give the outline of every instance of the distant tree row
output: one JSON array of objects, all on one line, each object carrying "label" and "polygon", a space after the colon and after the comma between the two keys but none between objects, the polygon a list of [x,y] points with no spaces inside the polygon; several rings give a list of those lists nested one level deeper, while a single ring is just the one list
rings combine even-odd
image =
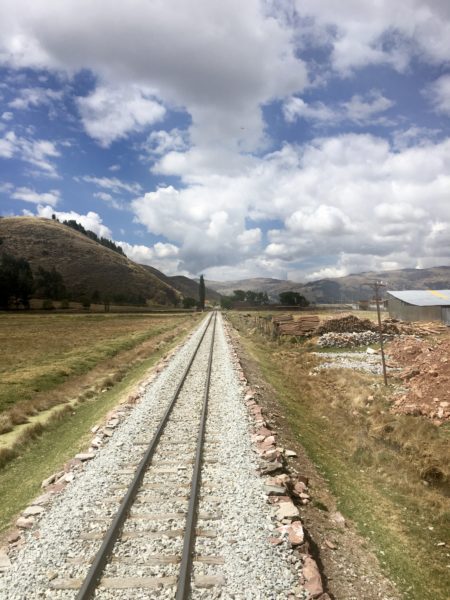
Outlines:
[{"label": "distant tree row", "polygon": [[[97,236],[94,232],[85,229],[81,224],[74,220],[65,220],[61,223],[83,234],[91,239],[112,250],[124,256],[126,256],[122,248],[116,244],[111,240],[106,238]],[[54,214],[54,220],[57,220]]]},{"label": "distant tree row", "polygon": [[[228,310],[238,303],[245,303],[251,306],[262,306],[270,304],[267,292],[259,292],[239,290],[234,290],[233,295],[231,296],[222,296],[221,301],[221,307]],[[288,306],[305,307],[309,305],[308,301],[305,297],[298,293],[293,291],[287,291],[279,294],[279,300],[281,305]]]}]

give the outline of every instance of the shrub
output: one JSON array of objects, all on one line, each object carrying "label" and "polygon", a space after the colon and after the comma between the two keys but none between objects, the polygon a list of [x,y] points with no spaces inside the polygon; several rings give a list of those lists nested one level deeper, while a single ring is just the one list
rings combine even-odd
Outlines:
[{"label": "shrub", "polygon": [[51,299],[45,299],[42,304],[42,309],[45,310],[53,310],[55,307]]}]

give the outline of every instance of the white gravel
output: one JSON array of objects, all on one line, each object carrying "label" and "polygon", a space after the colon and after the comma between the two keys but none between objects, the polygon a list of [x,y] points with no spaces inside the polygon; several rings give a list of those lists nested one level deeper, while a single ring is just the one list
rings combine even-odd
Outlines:
[{"label": "white gravel", "polygon": [[[226,580],[223,588],[201,589],[193,588],[192,598],[219,598],[241,600],[275,600],[287,598],[298,581],[296,560],[286,545],[273,548],[267,540],[275,526],[273,507],[267,503],[262,480],[256,473],[257,464],[250,443],[249,422],[243,400],[243,395],[219,314],[217,325],[211,388],[201,495],[199,528],[213,532],[216,537],[197,537],[196,554],[221,557],[224,564],[211,565],[195,562],[194,575],[221,575]],[[53,590],[50,584],[54,578],[83,577],[89,567],[83,562],[73,565],[73,559],[92,556],[101,542],[82,539],[83,533],[104,531],[117,505],[117,497],[132,477],[129,466],[137,464],[145,448],[137,441],[150,440],[205,325],[206,320],[169,362],[166,368],[146,389],[143,399],[117,428],[109,441],[53,502],[28,535],[25,547],[12,557],[12,567],[0,580],[0,596],[1,600],[74,599],[77,592],[71,590]],[[161,441],[161,445],[144,480],[145,488],[139,494],[131,513],[141,518],[125,524],[124,532],[154,532],[183,528],[198,421],[206,368],[207,353],[206,344],[199,354]],[[143,559],[153,554],[168,556],[181,553],[182,537],[153,536],[148,533],[141,538],[120,540],[114,553],[118,560],[107,567],[105,576],[174,576],[177,571],[177,564],[140,565]],[[175,587],[156,590],[103,590],[95,596],[102,599],[173,598]],[[128,566],[120,563],[120,557],[137,557],[140,561],[131,560]]]}]

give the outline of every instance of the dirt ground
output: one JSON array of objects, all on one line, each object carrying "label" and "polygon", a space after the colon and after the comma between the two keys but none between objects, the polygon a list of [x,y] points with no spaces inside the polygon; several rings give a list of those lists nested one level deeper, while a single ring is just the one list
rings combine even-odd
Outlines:
[{"label": "dirt ground", "polygon": [[440,339],[399,338],[389,344],[387,350],[389,361],[402,369],[398,375],[402,382],[402,386],[394,397],[392,412],[400,414],[422,415],[432,420],[435,424],[440,425],[450,420],[450,337],[446,336]]},{"label": "dirt ground", "polygon": [[280,445],[293,450],[297,453],[297,457],[290,460],[289,468],[292,473],[308,477],[313,502],[301,508],[301,517],[309,536],[310,550],[321,569],[325,590],[333,600],[397,600],[401,598],[394,585],[384,575],[376,557],[367,547],[367,543],[356,531],[353,525],[349,521],[342,522],[336,514],[336,500],[329,489],[327,483],[288,428],[277,398],[277,392],[263,377],[258,363],[245,350],[238,333],[234,331],[234,342],[250,385],[257,391],[257,400],[263,409],[269,427],[276,431]]}]

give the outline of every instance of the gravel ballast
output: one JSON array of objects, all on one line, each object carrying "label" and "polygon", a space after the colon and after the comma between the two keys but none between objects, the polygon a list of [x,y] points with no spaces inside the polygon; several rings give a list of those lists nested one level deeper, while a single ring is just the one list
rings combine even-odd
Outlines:
[{"label": "gravel ballast", "polygon": [[[219,558],[216,564],[194,562],[194,576],[212,576],[223,578],[224,586],[206,589],[193,586],[192,598],[260,599],[307,598],[298,587],[298,560],[286,543],[274,547],[268,541],[276,526],[275,507],[267,503],[263,479],[258,476],[256,459],[250,441],[250,423],[244,402],[243,391],[219,313],[217,323],[203,468],[198,528],[213,532],[214,537],[197,536],[195,549],[196,555]],[[34,528],[27,533],[25,547],[11,554],[12,567],[0,578],[0,598],[7,600],[31,600],[39,598],[74,599],[77,591],[52,589],[52,582],[59,578],[83,578],[89,567],[80,558],[94,555],[101,541],[82,539],[86,533],[94,534],[104,531],[117,506],[117,497],[132,478],[133,466],[137,464],[146,448],[141,443],[151,438],[206,324],[206,319],[190,338],[168,362],[166,367],[146,388],[141,401],[117,427],[109,440],[83,468],[36,521]],[[167,442],[162,443],[144,480],[147,489],[140,492],[132,511],[137,518],[125,525],[124,532],[143,531],[152,532],[183,528],[191,468],[206,370],[208,333],[205,337],[205,345],[199,352],[167,431]],[[141,567],[131,564],[131,573],[119,558],[138,555],[140,559],[156,554],[168,557],[181,553],[182,537],[165,536],[162,540],[149,534],[144,540],[134,538],[121,540],[115,550],[116,562],[106,568],[105,576],[171,577],[177,574],[177,564],[163,564]],[[174,598],[175,585],[156,590],[101,590],[96,598]],[[164,520],[139,519],[164,513]]]}]

